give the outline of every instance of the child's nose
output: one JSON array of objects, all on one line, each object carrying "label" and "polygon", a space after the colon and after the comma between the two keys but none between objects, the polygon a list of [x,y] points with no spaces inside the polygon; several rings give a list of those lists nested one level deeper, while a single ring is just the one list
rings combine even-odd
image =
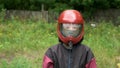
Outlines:
[{"label": "child's nose", "polygon": [[70,30],[76,30],[74,27],[70,26],[69,29]]}]

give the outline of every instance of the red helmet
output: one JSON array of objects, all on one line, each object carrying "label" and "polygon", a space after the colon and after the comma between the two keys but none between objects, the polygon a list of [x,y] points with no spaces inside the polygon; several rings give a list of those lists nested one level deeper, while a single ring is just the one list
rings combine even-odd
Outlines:
[{"label": "red helmet", "polygon": [[[80,12],[76,10],[66,10],[62,12],[59,17],[58,20],[57,33],[59,38],[63,43],[68,44],[70,42],[72,42],[74,44],[78,43],[81,39],[82,40],[84,33],[84,20]],[[77,27],[81,28],[79,30],[79,31],[74,32],[76,31],[72,31],[72,32],[68,30],[67,32],[66,29],[62,28],[65,26],[65,28],[70,28],[68,27],[72,25],[81,25],[79,26],[75,26],[75,29]],[[73,33],[75,34],[70,36],[71,32],[72,33]],[[72,26],[73,27],[74,29],[74,26]],[[67,36],[68,34],[69,36]],[[63,25],[64,24],[66,25]]]}]

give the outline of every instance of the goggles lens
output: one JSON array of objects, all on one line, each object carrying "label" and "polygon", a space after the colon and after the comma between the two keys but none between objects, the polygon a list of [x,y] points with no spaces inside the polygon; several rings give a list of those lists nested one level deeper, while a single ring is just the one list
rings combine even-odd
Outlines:
[{"label": "goggles lens", "polygon": [[76,37],[80,34],[82,29],[82,25],[80,24],[61,24],[61,25],[60,29],[62,34],[64,35],[62,36],[68,37],[73,36],[71,37]]}]

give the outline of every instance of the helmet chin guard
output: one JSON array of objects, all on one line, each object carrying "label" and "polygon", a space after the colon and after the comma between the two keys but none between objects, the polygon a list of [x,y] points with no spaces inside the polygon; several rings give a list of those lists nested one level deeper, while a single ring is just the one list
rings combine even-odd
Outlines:
[{"label": "helmet chin guard", "polygon": [[58,20],[57,32],[58,36],[63,43],[68,44],[69,44],[69,42],[73,43],[74,44],[78,43],[83,37],[84,33],[84,20],[80,12],[76,10],[66,10],[62,12],[59,17]]}]

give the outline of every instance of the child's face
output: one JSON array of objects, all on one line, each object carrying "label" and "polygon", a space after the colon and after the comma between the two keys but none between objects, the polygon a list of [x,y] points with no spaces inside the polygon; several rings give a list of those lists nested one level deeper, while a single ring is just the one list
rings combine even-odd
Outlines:
[{"label": "child's face", "polygon": [[77,37],[80,33],[82,29],[82,25],[78,24],[61,24],[61,31],[63,35],[63,36],[68,37],[72,37],[70,36],[74,37]]}]

